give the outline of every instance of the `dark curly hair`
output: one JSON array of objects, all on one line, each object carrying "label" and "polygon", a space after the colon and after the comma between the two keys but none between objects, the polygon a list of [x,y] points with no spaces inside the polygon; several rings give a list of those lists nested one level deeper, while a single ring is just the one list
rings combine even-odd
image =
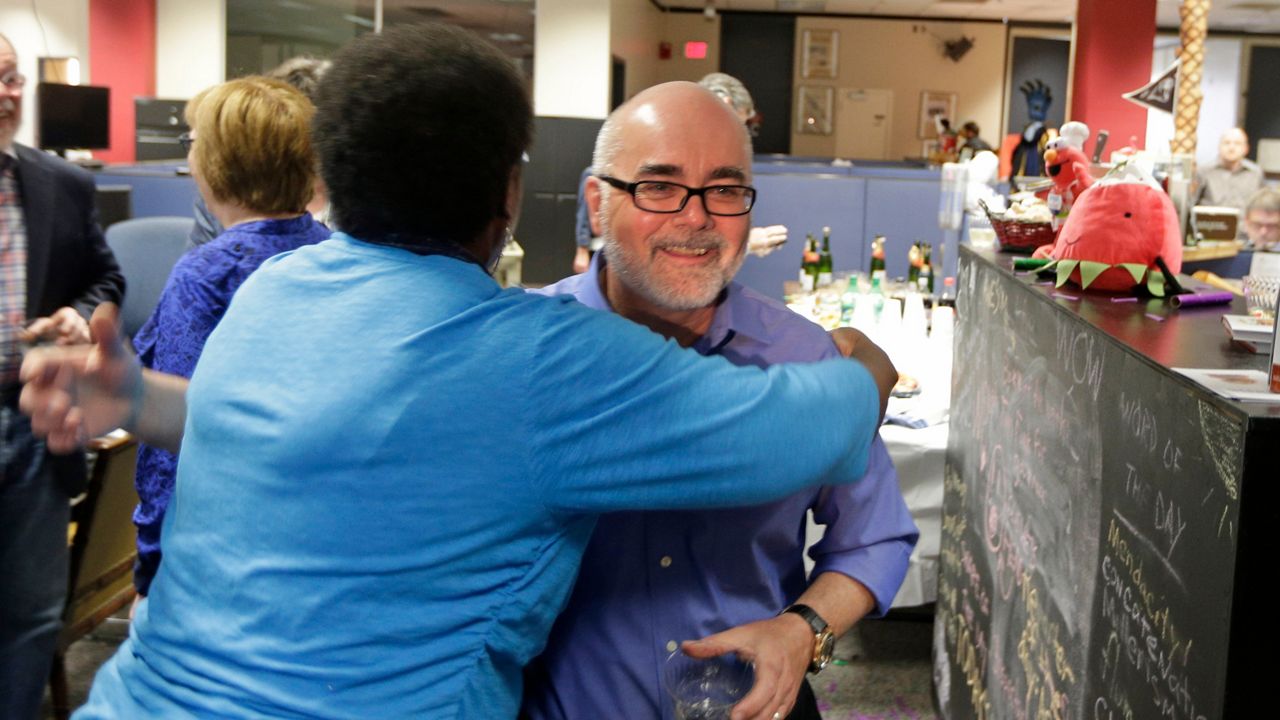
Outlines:
[{"label": "dark curly hair", "polygon": [[504,216],[508,181],[532,138],[532,110],[526,85],[507,56],[467,30],[435,23],[395,28],[356,39],[336,55],[317,92],[313,131],[323,179],[330,193],[332,218],[339,229],[363,240],[412,246],[445,239],[468,246],[493,219]]}]

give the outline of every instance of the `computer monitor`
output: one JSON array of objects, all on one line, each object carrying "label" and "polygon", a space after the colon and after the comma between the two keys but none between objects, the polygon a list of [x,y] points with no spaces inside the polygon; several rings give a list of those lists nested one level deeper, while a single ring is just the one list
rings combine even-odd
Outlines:
[{"label": "computer monitor", "polygon": [[60,151],[70,149],[104,149],[110,147],[109,128],[109,88],[105,87],[69,85],[43,82],[38,85],[37,133],[39,146],[43,149]]}]

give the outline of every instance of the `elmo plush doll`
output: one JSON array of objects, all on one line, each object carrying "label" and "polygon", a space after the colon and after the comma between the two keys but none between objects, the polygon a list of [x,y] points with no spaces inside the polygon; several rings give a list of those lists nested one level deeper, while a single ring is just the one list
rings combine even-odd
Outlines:
[{"label": "elmo plush doll", "polygon": [[1058,287],[1070,280],[1083,288],[1125,292],[1143,284],[1153,296],[1164,297],[1164,278],[1156,263],[1159,257],[1173,274],[1181,270],[1182,241],[1179,223],[1172,201],[1147,172],[1130,163],[1079,193],[1072,211],[1053,245],[1040,247],[1034,255],[1054,259],[1044,270],[1056,270]]},{"label": "elmo plush doll", "polygon": [[1060,136],[1049,142],[1044,157],[1046,171],[1053,181],[1053,187],[1043,193],[1050,209],[1060,220],[1068,215],[1077,197],[1095,181],[1090,173],[1090,162],[1083,152],[1070,144],[1065,137]]}]

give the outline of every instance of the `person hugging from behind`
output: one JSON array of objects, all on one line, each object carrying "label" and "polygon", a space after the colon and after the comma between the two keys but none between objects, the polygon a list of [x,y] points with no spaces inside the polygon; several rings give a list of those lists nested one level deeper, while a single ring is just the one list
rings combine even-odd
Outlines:
[{"label": "person hugging from behind", "polygon": [[[186,119],[191,128],[188,161],[202,199],[225,230],[212,241],[187,252],[175,266],[153,313],[132,341],[144,367],[190,378],[208,337],[222,317],[241,283],[269,257],[326,239],[331,233],[305,210],[313,195],[316,163],[309,133],[314,107],[303,93],[280,80],[247,76],[203,91],[186,106]],[[134,583],[140,597],[146,595],[161,561],[161,525],[174,485],[177,455],[143,444],[139,452],[135,482],[140,500],[133,517],[138,530]]]}]

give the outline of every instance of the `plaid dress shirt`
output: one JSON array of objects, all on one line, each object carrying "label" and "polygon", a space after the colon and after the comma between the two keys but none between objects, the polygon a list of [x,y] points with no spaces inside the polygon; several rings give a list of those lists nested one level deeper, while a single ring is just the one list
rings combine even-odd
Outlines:
[{"label": "plaid dress shirt", "polygon": [[22,356],[20,348],[19,334],[26,321],[26,291],[27,237],[19,187],[16,175],[16,159],[4,152],[0,152],[0,388],[16,383]]}]

